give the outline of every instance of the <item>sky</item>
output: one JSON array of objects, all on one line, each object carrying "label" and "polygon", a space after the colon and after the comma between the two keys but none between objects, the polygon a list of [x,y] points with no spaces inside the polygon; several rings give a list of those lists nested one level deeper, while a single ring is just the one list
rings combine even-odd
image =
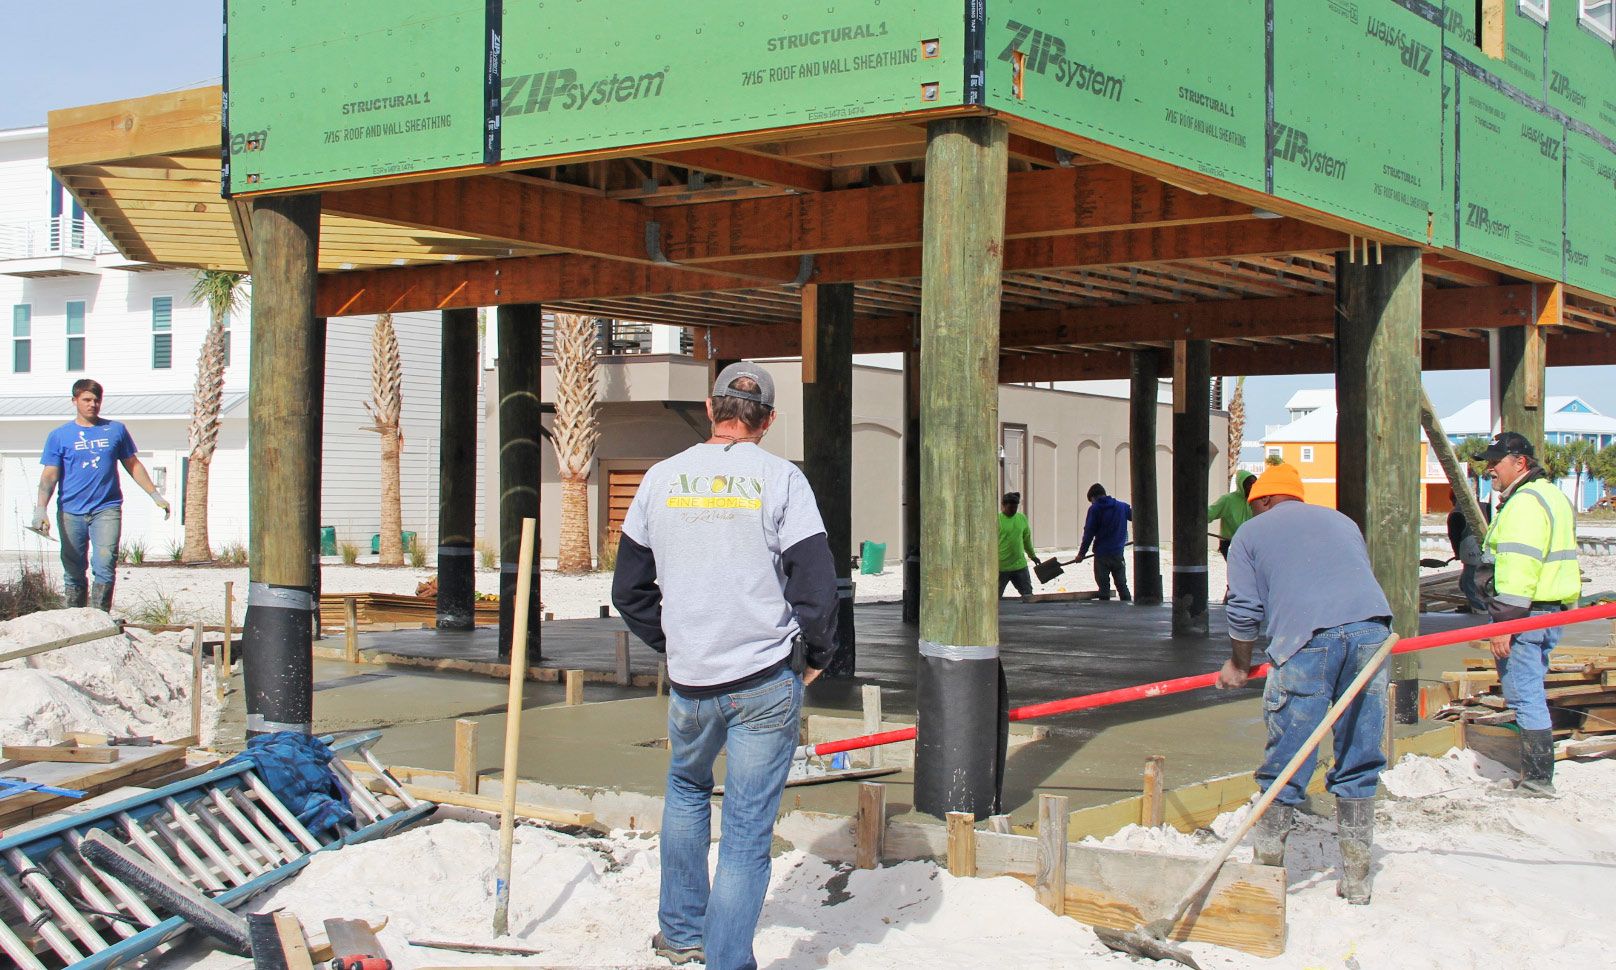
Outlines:
[{"label": "sky", "polygon": [[[6,56],[0,60],[0,129],[43,125],[49,110],[218,83],[221,72],[221,0],[59,0],[0,0],[5,8]],[[1297,389],[1334,386],[1331,374],[1287,377],[1254,377],[1247,380],[1248,437],[1257,437],[1265,425],[1284,423],[1284,403]],[[1548,394],[1581,396],[1599,412],[1616,415],[1616,384],[1611,367],[1549,368]],[[1448,414],[1488,394],[1483,370],[1427,374],[1424,383],[1439,414]]]}]

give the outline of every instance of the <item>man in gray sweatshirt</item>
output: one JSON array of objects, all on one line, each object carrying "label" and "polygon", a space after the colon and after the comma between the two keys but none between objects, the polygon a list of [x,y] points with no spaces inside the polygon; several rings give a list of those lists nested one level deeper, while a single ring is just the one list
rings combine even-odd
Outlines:
[{"label": "man in gray sweatshirt", "polygon": [[[1235,534],[1228,555],[1226,614],[1233,655],[1219,673],[1219,688],[1244,687],[1253,664],[1253,647],[1265,625],[1268,638],[1267,658],[1272,665],[1264,690],[1265,757],[1255,777],[1265,791],[1388,637],[1392,611],[1373,574],[1363,537],[1354,522],[1335,510],[1304,503],[1301,477],[1293,467],[1282,464],[1268,468],[1253,486],[1249,498],[1254,517]],[[1383,665],[1334,727],[1335,762],[1327,778],[1327,789],[1335,795],[1342,875],[1337,893],[1356,905],[1369,903],[1374,796],[1385,762],[1382,747],[1388,677]],[[1310,755],[1257,825],[1254,851],[1258,864],[1283,865],[1285,842],[1316,765]]]}]

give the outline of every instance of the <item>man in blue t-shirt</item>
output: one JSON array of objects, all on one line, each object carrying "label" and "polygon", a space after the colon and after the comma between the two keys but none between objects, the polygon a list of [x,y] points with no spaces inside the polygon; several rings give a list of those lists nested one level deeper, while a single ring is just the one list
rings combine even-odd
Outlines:
[{"label": "man in blue t-shirt", "polygon": [[[76,418],[50,432],[41,456],[42,474],[31,528],[43,535],[50,535],[46,508],[59,486],[58,509],[65,596],[69,607],[90,606],[110,612],[121,527],[122,495],[116,466],[119,462],[168,517],[169,504],[136,456],[137,447],[123,423],[100,418],[103,387],[93,379],[75,381],[72,392]],[[93,577],[93,586],[86,592],[86,565]]]}]

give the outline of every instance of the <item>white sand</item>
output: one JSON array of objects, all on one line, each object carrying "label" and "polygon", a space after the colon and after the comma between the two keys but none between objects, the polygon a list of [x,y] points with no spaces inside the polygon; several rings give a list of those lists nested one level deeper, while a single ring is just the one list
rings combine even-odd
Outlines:
[{"label": "white sand", "polygon": [[[10,744],[47,744],[62,740],[67,732],[105,733],[120,736],[141,735],[169,741],[190,734],[192,666],[188,633],[151,634],[132,629],[128,634],[90,641],[0,664],[0,740]],[[83,633],[99,631],[111,625],[109,616],[97,610],[85,608],[38,613],[0,624],[0,654]],[[211,666],[204,665],[202,744],[210,743],[219,709]]]},{"label": "white sand", "polygon": [[[1503,769],[1464,751],[1438,759],[1408,757],[1384,776],[1392,796],[1378,806],[1374,904],[1352,908],[1336,897],[1334,822],[1306,817],[1290,842],[1289,948],[1272,961],[1200,943],[1189,947],[1204,968],[1409,968],[1610,966],[1616,931],[1608,916],[1616,907],[1616,823],[1608,809],[1616,793],[1616,763],[1561,764],[1558,801],[1525,800],[1508,792]],[[956,879],[930,863],[910,863],[854,872],[793,850],[778,857],[755,945],[764,967],[1018,968],[1135,966],[1130,959],[1105,950],[1085,926],[1042,910],[1028,886],[1013,879]],[[294,881],[257,904],[262,911],[286,906],[316,930],[327,916],[391,918],[380,938],[400,970],[432,965],[519,964],[517,957],[478,957],[407,946],[411,936],[487,941],[497,831],[472,823],[446,822],[321,857]],[[646,943],[654,929],[658,881],[656,840],[630,833],[585,840],[526,827],[518,832],[511,923],[515,940],[545,951],[532,965],[649,965]],[[1206,857],[1218,848],[1213,837],[1134,828],[1105,840],[1103,844]],[[240,959],[214,954],[173,958],[161,966],[243,967]],[[1238,817],[1233,812],[1214,823],[1215,831],[1231,832]]]}]

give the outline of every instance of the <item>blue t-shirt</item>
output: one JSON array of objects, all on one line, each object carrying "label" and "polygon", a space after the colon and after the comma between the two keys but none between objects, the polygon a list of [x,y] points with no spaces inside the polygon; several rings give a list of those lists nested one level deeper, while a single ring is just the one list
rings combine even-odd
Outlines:
[{"label": "blue t-shirt", "polygon": [[59,476],[58,507],[67,514],[84,515],[122,504],[122,499],[117,463],[136,454],[138,449],[122,422],[100,419],[94,427],[81,426],[75,420],[53,430],[48,437],[40,459],[41,466],[58,468]]}]

